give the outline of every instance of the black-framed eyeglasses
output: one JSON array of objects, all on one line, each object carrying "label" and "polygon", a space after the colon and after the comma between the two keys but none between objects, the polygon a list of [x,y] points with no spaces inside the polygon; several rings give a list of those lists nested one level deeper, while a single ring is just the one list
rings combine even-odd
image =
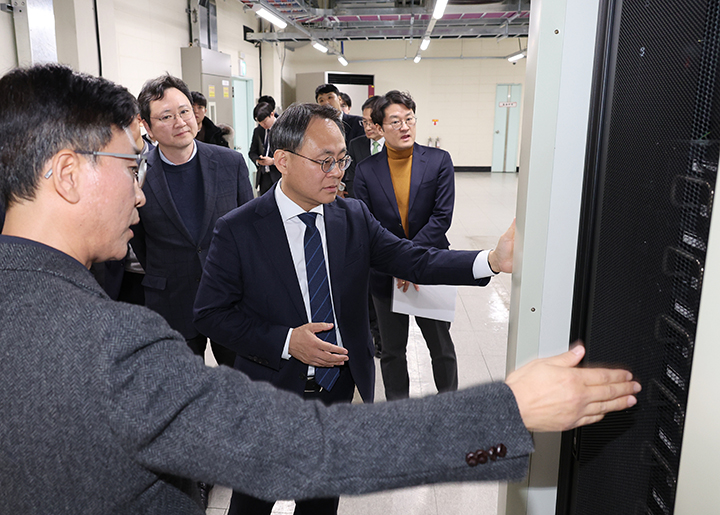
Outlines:
[{"label": "black-framed eyeglasses", "polygon": [[150,117],[156,120],[163,124],[169,124],[174,122],[177,117],[181,119],[186,122],[195,116],[193,110],[186,108],[182,108],[178,113],[172,114],[166,114],[162,116],[158,117]]},{"label": "black-framed eyeglasses", "polygon": [[394,120],[390,122],[383,124],[391,127],[395,130],[400,130],[404,122],[407,127],[412,127],[416,125],[417,117],[415,116],[410,116],[403,120]]},{"label": "black-framed eyeglasses", "polygon": [[[95,151],[75,150],[76,153],[84,155],[103,156],[134,160],[136,162],[136,166],[133,172],[135,180],[138,182],[139,187],[142,187],[146,176],[147,166],[147,162],[146,157],[142,153],[134,154],[109,153],[107,152]],[[51,168],[44,176],[47,180],[51,177],[53,170]]]},{"label": "black-framed eyeglasses", "polygon": [[321,170],[326,174],[331,172],[337,164],[341,171],[345,171],[349,166],[352,160],[351,156],[347,155],[344,157],[338,160],[331,156],[329,156],[323,160],[316,160],[302,155],[292,151],[288,149],[282,149],[285,151],[321,165]]}]

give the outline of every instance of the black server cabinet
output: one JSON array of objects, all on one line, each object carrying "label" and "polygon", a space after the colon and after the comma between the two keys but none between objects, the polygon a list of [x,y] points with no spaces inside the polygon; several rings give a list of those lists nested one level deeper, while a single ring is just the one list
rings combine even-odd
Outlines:
[{"label": "black server cabinet", "polygon": [[720,0],[605,0],[601,7],[590,127],[583,196],[571,335],[586,342],[588,364],[627,366],[644,385],[637,407],[607,417],[601,423],[563,434],[557,512],[561,515],[665,515],[673,513],[684,421],[710,220],[720,151]]}]

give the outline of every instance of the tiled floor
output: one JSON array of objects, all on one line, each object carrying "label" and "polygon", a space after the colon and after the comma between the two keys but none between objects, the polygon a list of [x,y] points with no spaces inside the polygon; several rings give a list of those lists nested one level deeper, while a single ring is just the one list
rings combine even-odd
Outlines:
[{"label": "tiled floor", "polygon": [[[456,317],[451,329],[458,358],[460,387],[504,378],[508,313],[510,301],[510,276],[500,274],[485,288],[459,287],[456,309]],[[454,219],[448,237],[454,249],[475,249],[492,248],[499,237],[511,223],[515,212],[517,174],[479,173],[457,173],[456,178],[456,197]],[[467,483],[461,484],[426,486],[353,497],[341,497],[339,515],[497,515],[497,483]],[[419,329],[412,322],[407,352],[412,396],[422,396],[437,393],[432,378],[429,354]],[[208,515],[225,515],[230,498],[229,490],[216,486],[211,493]],[[294,505],[291,501],[277,502],[272,514],[277,515],[293,514]],[[378,361],[376,402],[384,401],[384,394]]]}]

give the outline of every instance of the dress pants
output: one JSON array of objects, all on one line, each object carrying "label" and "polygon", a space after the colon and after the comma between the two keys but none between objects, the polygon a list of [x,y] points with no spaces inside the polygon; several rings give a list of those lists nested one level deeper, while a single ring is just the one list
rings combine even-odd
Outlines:
[{"label": "dress pants", "polygon": [[[382,343],[381,368],[387,401],[409,397],[409,380],[406,354],[409,325],[409,316],[392,312],[392,299],[373,295]],[[450,323],[448,322],[418,317],[414,317],[422,333],[430,352],[434,379],[438,392],[454,391],[458,389],[457,357],[450,334]]]},{"label": "dress pants", "polygon": [[[223,365],[233,367],[234,365],[236,355],[233,351],[211,340],[212,351],[216,361],[219,365]],[[208,339],[205,335],[199,334],[197,336],[190,339],[186,339],[187,344],[195,355],[203,357],[206,349]]]},{"label": "dress pants", "polygon": [[[319,400],[327,405],[345,402],[350,404],[354,395],[355,385],[348,366],[344,365],[334,386],[331,391],[323,390],[319,392],[307,392],[303,395],[305,400]],[[230,506],[227,515],[270,515],[275,502],[265,501],[233,490]],[[302,500],[296,500],[294,515],[336,515],[339,503],[339,498],[322,498]]]}]

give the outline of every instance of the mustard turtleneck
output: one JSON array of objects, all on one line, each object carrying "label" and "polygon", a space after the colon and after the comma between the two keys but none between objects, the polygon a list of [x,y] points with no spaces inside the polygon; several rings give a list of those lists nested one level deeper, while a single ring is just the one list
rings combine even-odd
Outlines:
[{"label": "mustard turtleneck", "polygon": [[408,220],[409,204],[409,199],[411,179],[413,147],[403,150],[395,150],[386,143],[389,169],[402,224],[406,237],[410,237]]}]

